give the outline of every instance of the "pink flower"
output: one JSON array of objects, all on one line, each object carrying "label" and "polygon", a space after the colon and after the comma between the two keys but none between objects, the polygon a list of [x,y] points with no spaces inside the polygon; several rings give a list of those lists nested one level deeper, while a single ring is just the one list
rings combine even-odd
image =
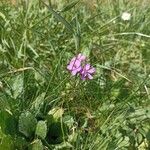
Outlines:
[{"label": "pink flower", "polygon": [[92,76],[95,72],[96,71],[94,67],[93,68],[90,64],[86,64],[82,69],[80,72],[81,78],[82,80],[89,79],[93,79],[93,76]]},{"label": "pink flower", "polygon": [[71,59],[71,60],[68,66],[67,67],[68,70],[72,72],[71,73],[72,75],[76,75],[78,73],[82,70],[82,66],[81,65],[82,61],[85,61],[86,57],[80,53],[79,55],[78,53],[78,56]]},{"label": "pink flower", "polygon": [[82,80],[91,79],[93,79],[93,76],[92,76],[95,72],[95,68],[93,67],[89,64],[85,64],[86,62],[86,57],[80,53],[81,54],[79,54],[75,57],[73,57],[67,67],[67,68],[71,73],[73,76],[77,74],[78,72],[80,75]]},{"label": "pink flower", "polygon": [[80,53],[79,53],[77,57],[77,59],[81,61],[85,61],[86,60],[86,56],[85,56]]}]

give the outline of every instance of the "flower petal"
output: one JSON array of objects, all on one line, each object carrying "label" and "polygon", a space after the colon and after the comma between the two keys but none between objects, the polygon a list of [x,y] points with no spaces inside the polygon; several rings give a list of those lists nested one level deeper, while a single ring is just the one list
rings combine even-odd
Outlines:
[{"label": "flower petal", "polygon": [[93,79],[92,75],[90,74],[87,75],[89,79]]},{"label": "flower petal", "polygon": [[74,66],[68,65],[67,68],[68,70],[72,70],[72,67]]},{"label": "flower petal", "polygon": [[82,55],[80,58],[81,61],[84,61],[86,58],[87,57]]},{"label": "flower petal", "polygon": [[80,53],[79,55],[78,53],[77,59],[81,61],[84,61],[86,58],[86,56],[85,56]]},{"label": "flower petal", "polygon": [[71,73],[73,76],[77,74],[78,71],[75,69],[74,71],[73,69]]},{"label": "flower petal", "polygon": [[86,80],[86,77],[82,76],[81,77],[82,80]]},{"label": "flower petal", "polygon": [[72,70],[74,66],[74,62],[70,62],[70,63],[67,67],[68,70]]},{"label": "flower petal", "polygon": [[77,55],[77,59],[81,59],[79,58],[83,55],[80,53]]},{"label": "flower petal", "polygon": [[77,69],[81,64],[82,63],[78,60],[77,59],[74,63],[74,65]]},{"label": "flower petal", "polygon": [[70,62],[75,62],[73,61],[77,60],[77,57],[73,57]]},{"label": "flower petal", "polygon": [[84,69],[88,71],[90,68],[90,64],[86,64],[84,68],[86,68]]},{"label": "flower petal", "polygon": [[80,67],[76,69],[79,73],[82,69],[81,65]]},{"label": "flower petal", "polygon": [[92,67],[92,68],[88,70],[88,73],[92,74],[96,71],[95,68]]}]

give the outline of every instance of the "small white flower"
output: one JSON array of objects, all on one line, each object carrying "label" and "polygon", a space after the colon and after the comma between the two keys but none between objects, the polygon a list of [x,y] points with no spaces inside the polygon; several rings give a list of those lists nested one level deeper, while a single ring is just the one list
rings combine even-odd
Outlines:
[{"label": "small white flower", "polygon": [[131,14],[127,12],[123,12],[121,18],[122,20],[127,21],[131,19]]}]

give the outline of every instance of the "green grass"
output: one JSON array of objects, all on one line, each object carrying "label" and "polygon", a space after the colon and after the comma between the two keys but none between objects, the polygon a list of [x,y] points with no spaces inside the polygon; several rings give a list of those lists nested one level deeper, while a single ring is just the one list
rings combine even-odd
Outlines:
[{"label": "green grass", "polygon": [[[92,150],[148,150],[150,147],[150,51],[150,8],[148,0],[143,1],[111,0],[102,1],[98,0],[87,4],[82,1],[75,1],[67,0],[55,5],[37,0],[27,3],[22,1],[15,6],[2,1],[0,3],[0,150],[24,150],[28,149],[37,150],[57,149]],[[86,55],[91,63],[96,69],[96,73],[93,80],[81,81],[79,77],[72,77],[66,68],[70,59],[78,53],[82,53]],[[121,14],[126,11],[131,12],[131,20],[125,22],[121,18]]]}]

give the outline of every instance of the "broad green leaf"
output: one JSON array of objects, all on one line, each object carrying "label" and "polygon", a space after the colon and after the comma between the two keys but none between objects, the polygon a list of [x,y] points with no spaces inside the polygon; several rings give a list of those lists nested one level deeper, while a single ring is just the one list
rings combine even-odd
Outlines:
[{"label": "broad green leaf", "polygon": [[34,76],[36,81],[41,85],[43,85],[45,83],[45,79],[43,75],[38,71],[34,71]]},{"label": "broad green leaf", "polygon": [[60,119],[62,116],[64,112],[64,109],[62,108],[56,107],[58,108],[54,108],[50,111],[49,111],[48,115],[52,115],[55,121],[59,121],[57,120]]},{"label": "broad green leaf", "polygon": [[15,147],[15,150],[22,150],[27,149],[29,143],[27,142],[26,138],[21,136],[17,136],[17,137],[14,138],[16,139],[13,139]]},{"label": "broad green leaf", "polygon": [[36,130],[35,134],[42,139],[45,139],[47,132],[47,125],[45,121],[40,121],[37,123]]},{"label": "broad green leaf", "polygon": [[120,140],[118,137],[118,141],[117,146],[121,148],[127,146],[129,146],[129,139],[126,135],[124,138],[120,138]]},{"label": "broad green leaf", "polygon": [[43,150],[43,145],[41,141],[42,140],[37,139],[33,141],[29,147],[29,150]]},{"label": "broad green leaf", "polygon": [[44,98],[46,93],[44,92],[38,96],[35,100],[36,101],[33,101],[31,108],[32,112],[33,111],[37,114],[38,114],[40,110],[44,103]]},{"label": "broad green leaf", "polygon": [[138,146],[138,150],[148,150],[149,149],[149,145],[147,140],[146,139]]},{"label": "broad green leaf", "polygon": [[9,86],[7,86],[9,87],[5,89],[5,92],[11,97],[15,99],[23,92],[24,81],[23,77],[24,78],[23,74],[19,74],[17,75],[16,73],[15,75],[11,77],[9,81],[6,81]]},{"label": "broad green leaf", "polygon": [[33,116],[35,115],[33,115],[28,111],[23,113],[22,113],[19,118],[19,131],[27,137],[31,137],[31,135],[33,135],[35,131],[37,122],[36,118]]},{"label": "broad green leaf", "polygon": [[137,133],[136,137],[137,139],[138,144],[141,143],[143,143],[141,142],[145,139],[144,138],[141,133]]},{"label": "broad green leaf", "polygon": [[47,114],[46,118],[47,126],[49,126],[56,121],[54,119],[53,116],[54,115],[48,114]]},{"label": "broad green leaf", "polygon": [[73,117],[69,115],[67,115],[63,117],[63,121],[69,128],[73,127],[74,121]]},{"label": "broad green leaf", "polygon": [[15,99],[22,93],[23,89],[23,83],[24,85],[23,80],[23,74],[21,74],[17,75],[15,78],[14,76],[13,82],[14,80],[12,87],[13,92],[13,96]]},{"label": "broad green leaf", "polygon": [[17,128],[17,121],[14,116],[10,111],[11,110],[6,110],[8,109],[1,111],[0,112],[0,125],[2,130],[5,134],[9,134],[13,136],[15,135]]}]

